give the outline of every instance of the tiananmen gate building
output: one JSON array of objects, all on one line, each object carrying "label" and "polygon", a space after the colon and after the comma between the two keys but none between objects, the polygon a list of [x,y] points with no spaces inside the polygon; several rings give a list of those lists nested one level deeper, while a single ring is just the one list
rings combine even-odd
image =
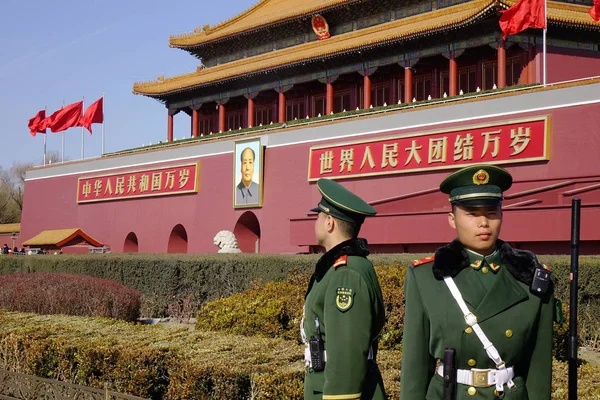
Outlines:
[{"label": "tiananmen gate building", "polygon": [[[224,23],[170,38],[170,45],[200,59],[197,70],[184,75],[133,84],[133,92],[165,103],[165,141],[160,144],[106,154],[99,158],[35,168],[27,172],[20,238],[27,240],[46,230],[79,228],[115,252],[161,252],[188,253],[217,252],[212,238],[221,230],[233,231],[243,252],[302,253],[316,251],[313,227],[315,214],[308,212],[321,198],[314,182],[322,177],[336,179],[370,203],[379,213],[366,221],[360,234],[368,239],[372,252],[430,252],[455,236],[446,221],[450,205],[437,186],[449,172],[473,163],[498,164],[508,169],[516,180],[504,199],[505,223],[500,237],[517,247],[548,254],[569,252],[571,199],[582,198],[581,253],[588,254],[600,251],[600,161],[597,155],[600,142],[600,26],[587,14],[593,0],[547,1],[547,64],[544,72],[542,30],[532,28],[504,39],[498,23],[500,12],[516,3],[510,0],[302,0],[264,0]],[[173,141],[174,115],[189,115],[189,139]]]}]

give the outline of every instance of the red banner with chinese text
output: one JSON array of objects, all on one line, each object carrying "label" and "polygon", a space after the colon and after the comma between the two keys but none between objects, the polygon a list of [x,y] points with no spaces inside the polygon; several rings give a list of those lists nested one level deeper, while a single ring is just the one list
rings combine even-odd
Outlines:
[{"label": "red banner with chinese text", "polygon": [[548,122],[549,116],[535,118],[502,122],[466,127],[459,127],[447,130],[405,135],[400,135],[373,140],[323,146],[316,146],[310,148],[308,180],[313,181],[321,178],[340,179],[379,175],[405,173],[429,170],[454,168],[481,163],[500,164],[549,160]]},{"label": "red banner with chinese text", "polygon": [[80,203],[138,198],[157,196],[174,195],[198,192],[199,163],[136,171],[107,175],[78,178],[77,202]]}]

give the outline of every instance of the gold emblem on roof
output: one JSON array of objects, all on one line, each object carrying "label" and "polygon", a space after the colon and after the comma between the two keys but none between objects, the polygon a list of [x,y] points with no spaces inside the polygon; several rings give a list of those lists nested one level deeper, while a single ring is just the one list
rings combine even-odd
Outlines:
[{"label": "gold emblem on roof", "polygon": [[473,183],[476,185],[484,185],[488,183],[490,178],[488,172],[482,169],[478,170],[473,176]]}]

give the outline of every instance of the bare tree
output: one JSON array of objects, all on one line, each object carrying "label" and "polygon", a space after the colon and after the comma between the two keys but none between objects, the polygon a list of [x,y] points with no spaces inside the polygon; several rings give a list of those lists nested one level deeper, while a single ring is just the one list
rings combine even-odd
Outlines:
[{"label": "bare tree", "polygon": [[23,204],[23,199],[24,187],[26,171],[34,167],[34,163],[23,163],[15,162],[10,170],[10,175],[12,182],[12,186],[11,195],[13,200],[17,206],[20,212],[22,212]]},{"label": "bare tree", "polygon": [[0,167],[0,223],[4,224],[9,223],[15,223],[20,221],[21,210],[13,198],[14,194],[14,184],[10,172],[5,170]]},{"label": "bare tree", "polygon": [[[51,151],[46,154],[46,164],[53,164],[58,163],[62,161],[60,154],[58,151]],[[65,156],[64,161],[66,161],[69,159]]]}]

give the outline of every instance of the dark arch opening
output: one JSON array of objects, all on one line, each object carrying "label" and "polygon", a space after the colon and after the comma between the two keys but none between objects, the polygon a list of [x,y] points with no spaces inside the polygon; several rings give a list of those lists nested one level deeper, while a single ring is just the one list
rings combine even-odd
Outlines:
[{"label": "dark arch opening", "polygon": [[183,225],[179,224],[173,228],[169,237],[167,253],[187,253],[188,239],[187,233]]},{"label": "dark arch opening", "polygon": [[247,211],[241,215],[236,224],[233,232],[237,239],[240,250],[244,253],[256,253],[260,252],[260,224],[255,214],[251,211]]},{"label": "dark arch opening", "polygon": [[130,232],[126,237],[124,243],[123,252],[128,253],[137,253],[139,248],[138,238],[134,232]]}]

